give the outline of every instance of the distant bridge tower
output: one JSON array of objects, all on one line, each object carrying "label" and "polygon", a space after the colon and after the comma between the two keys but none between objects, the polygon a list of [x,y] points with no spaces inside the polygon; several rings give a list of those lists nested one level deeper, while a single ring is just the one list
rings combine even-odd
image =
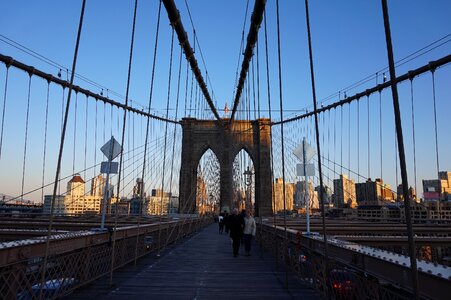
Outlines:
[{"label": "distant bridge tower", "polygon": [[229,124],[229,119],[224,119],[222,124],[215,120],[199,120],[192,118],[183,118],[182,123],[183,133],[180,178],[180,213],[195,213],[196,209],[195,197],[196,191],[197,166],[203,154],[209,149],[213,151],[218,159],[220,166],[220,207],[222,212],[224,209],[231,210],[233,203],[233,162],[238,153],[243,149],[248,153],[252,160],[255,170],[255,214],[266,215],[272,214],[272,195],[271,164],[271,128],[269,119],[258,119],[254,121],[236,120]]}]

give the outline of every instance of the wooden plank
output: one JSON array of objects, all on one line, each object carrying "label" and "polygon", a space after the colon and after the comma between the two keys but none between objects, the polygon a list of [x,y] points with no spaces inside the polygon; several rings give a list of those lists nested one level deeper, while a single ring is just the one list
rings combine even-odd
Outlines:
[{"label": "wooden plank", "polygon": [[293,274],[288,274],[288,289],[285,289],[285,273],[281,266],[277,270],[275,260],[268,253],[264,252],[253,242],[252,256],[243,256],[244,248],[240,248],[240,254],[237,258],[233,258],[231,242],[228,236],[218,234],[217,224],[212,224],[199,233],[187,239],[177,246],[167,249],[160,258],[151,255],[139,261],[137,266],[128,266],[116,272],[114,276],[114,286],[110,289],[106,277],[70,295],[69,299],[86,299],[86,297],[100,299],[231,299],[250,299],[254,298],[263,299],[321,299],[309,286],[303,285]]}]

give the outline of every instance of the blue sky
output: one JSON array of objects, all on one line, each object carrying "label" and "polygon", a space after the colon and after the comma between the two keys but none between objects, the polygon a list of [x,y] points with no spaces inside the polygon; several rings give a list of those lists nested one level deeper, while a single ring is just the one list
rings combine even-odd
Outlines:
[{"label": "blue sky", "polygon": [[[384,32],[380,1],[310,1],[310,10],[318,101],[387,66]],[[133,8],[133,1],[91,1],[87,2],[76,72],[120,94],[125,94]],[[30,1],[16,0],[3,3],[0,34],[17,42],[67,67],[71,66],[80,9],[82,1]],[[231,0],[225,1],[192,0],[188,2],[208,71],[218,108],[222,109],[226,102],[231,105],[246,5],[246,1]],[[304,1],[280,1],[283,96],[286,117],[297,113],[291,110],[312,109]],[[451,33],[451,2],[443,0],[415,1],[389,1],[391,23],[395,60],[399,60],[421,48]],[[135,105],[147,106],[154,42],[158,1],[139,1],[131,82],[130,97]],[[422,154],[420,178],[435,178],[435,153],[432,123],[430,74],[415,80],[415,94],[418,100],[418,153]],[[451,170],[451,160],[447,154],[451,151],[448,116],[451,108],[449,79],[451,72],[446,67],[436,72],[437,97],[441,168]],[[170,42],[171,32],[166,11],[162,10],[153,106],[162,115],[166,100]],[[277,54],[276,42],[275,1],[267,1],[267,12],[272,108],[278,108]],[[56,75],[58,70],[0,41],[0,53],[11,56],[20,61]],[[451,53],[451,42],[446,44],[398,68],[397,75]],[[8,145],[23,143],[23,121],[13,125],[11,120],[23,118],[23,103],[15,111],[12,106],[7,117],[6,130],[15,127],[20,137],[10,135],[4,140]],[[26,101],[26,76],[20,77],[17,71],[10,71],[19,79],[10,81],[11,97]],[[393,115],[389,89],[383,92],[384,106],[384,132],[393,132]],[[260,33],[260,55],[262,108],[266,109],[263,39]],[[409,85],[399,86],[404,119],[409,119]],[[193,46],[192,30],[184,1],[175,1]],[[32,100],[36,122],[42,117],[42,103]],[[375,80],[346,93],[352,95],[376,84]],[[45,84],[33,82],[34,92],[44,94]],[[0,90],[3,96],[5,69],[0,67]],[[78,85],[96,92],[101,89],[78,80]],[[13,167],[10,161],[1,158],[0,168]],[[7,188],[0,182],[1,189],[16,194],[18,189]],[[52,98],[60,98],[58,89],[51,89]],[[174,69],[178,64],[179,48],[174,54]],[[407,137],[411,135],[408,121],[404,120]],[[407,157],[411,159],[411,145],[406,143]],[[197,49],[196,54],[201,69],[205,72]],[[248,12],[245,34],[247,34],[250,15]],[[303,139],[298,133],[292,138]],[[249,12],[253,6],[253,1],[249,2]],[[387,153],[395,152],[387,146]],[[177,82],[173,75],[173,86]],[[337,95],[331,101],[339,100]]]}]

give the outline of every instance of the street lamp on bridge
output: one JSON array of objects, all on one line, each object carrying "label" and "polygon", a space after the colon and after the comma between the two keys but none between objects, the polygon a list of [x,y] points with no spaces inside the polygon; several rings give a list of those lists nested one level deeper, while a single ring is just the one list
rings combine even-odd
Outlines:
[{"label": "street lamp on bridge", "polygon": [[252,182],[252,177],[255,173],[254,172],[250,170],[249,166],[247,166],[247,170],[243,172],[243,174],[245,177],[245,184],[247,187],[246,208],[250,210],[252,210],[251,196]]}]

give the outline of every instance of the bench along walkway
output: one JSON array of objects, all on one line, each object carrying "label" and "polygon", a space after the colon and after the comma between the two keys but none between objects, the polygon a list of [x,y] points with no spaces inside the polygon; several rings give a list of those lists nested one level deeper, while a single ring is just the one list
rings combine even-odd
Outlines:
[{"label": "bench along walkway", "polygon": [[285,273],[281,266],[277,267],[274,258],[269,254],[262,251],[253,240],[252,256],[243,256],[245,248],[241,247],[239,257],[233,258],[231,240],[226,234],[218,235],[218,224],[212,224],[173,248],[169,249],[158,259],[152,254],[140,260],[137,266],[129,266],[114,272],[114,287],[108,287],[108,279],[103,278],[67,297],[73,299],[127,299],[131,300],[144,299],[265,299],[320,299],[315,291],[299,282],[293,275],[288,274],[288,289],[285,288]]}]

